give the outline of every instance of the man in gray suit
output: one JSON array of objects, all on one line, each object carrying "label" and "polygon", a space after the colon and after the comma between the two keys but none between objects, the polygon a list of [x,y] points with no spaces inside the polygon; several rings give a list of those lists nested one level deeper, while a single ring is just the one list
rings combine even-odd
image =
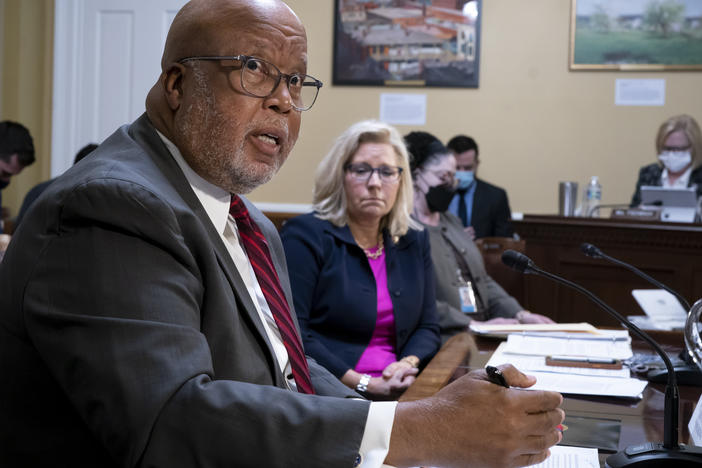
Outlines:
[{"label": "man in gray suit", "polygon": [[[514,466],[539,462],[548,455],[548,448],[561,438],[556,426],[563,418],[560,395],[550,392],[525,392],[502,388],[487,382],[482,371],[458,380],[431,398],[414,403],[366,402],[313,362],[299,364],[296,360],[297,324],[285,329],[274,311],[292,301],[281,242],[271,223],[245,199],[255,233],[272,266],[273,280],[261,278],[246,230],[229,213],[231,199],[269,180],[285,160],[298,136],[301,111],[312,105],[319,83],[306,75],[306,36],[300,21],[284,3],[274,0],[199,0],[187,4],[175,18],[166,42],[160,78],[147,97],[145,115],[111,135],[87,160],[69,170],[49,187],[20,227],[0,268],[0,412],[0,466],[160,466],[164,467],[255,466],[380,466],[384,461],[391,464]],[[534,381],[508,365],[503,371],[510,385],[526,387]],[[271,286],[282,293],[271,302]]]}]

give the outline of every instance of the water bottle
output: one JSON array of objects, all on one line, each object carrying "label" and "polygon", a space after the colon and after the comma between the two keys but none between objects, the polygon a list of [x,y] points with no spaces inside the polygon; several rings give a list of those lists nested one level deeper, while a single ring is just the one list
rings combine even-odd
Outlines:
[{"label": "water bottle", "polygon": [[596,213],[599,217],[599,213],[595,208],[601,204],[602,194],[602,187],[597,176],[592,176],[585,190],[584,202],[583,205],[582,216],[589,217],[594,216]]}]

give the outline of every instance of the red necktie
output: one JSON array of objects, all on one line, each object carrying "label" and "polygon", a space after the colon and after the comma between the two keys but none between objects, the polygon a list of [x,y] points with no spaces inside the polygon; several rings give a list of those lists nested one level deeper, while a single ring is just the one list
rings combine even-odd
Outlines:
[{"label": "red necktie", "polygon": [[236,221],[242,245],[246,251],[264,296],[267,302],[280,332],[283,343],[287,351],[293,375],[299,392],[303,393],[314,394],[307,363],[302,345],[296,331],[290,312],[289,306],[285,297],[277,274],[272,261],[265,237],[256,224],[252,222],[245,204],[237,195],[232,195],[229,213],[233,216]]}]

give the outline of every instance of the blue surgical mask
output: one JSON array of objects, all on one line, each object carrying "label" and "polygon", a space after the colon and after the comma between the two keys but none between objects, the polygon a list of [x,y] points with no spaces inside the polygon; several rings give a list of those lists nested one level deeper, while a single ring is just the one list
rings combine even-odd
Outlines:
[{"label": "blue surgical mask", "polygon": [[462,190],[467,189],[473,183],[474,179],[474,171],[456,171],[455,177],[458,181],[457,189]]}]

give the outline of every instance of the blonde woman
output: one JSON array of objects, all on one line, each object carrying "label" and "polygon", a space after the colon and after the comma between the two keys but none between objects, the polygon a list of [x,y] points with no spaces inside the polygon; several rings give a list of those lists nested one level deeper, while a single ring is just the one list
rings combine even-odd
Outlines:
[{"label": "blonde woman", "polygon": [[392,399],[397,397],[413,382],[419,367],[427,362],[439,348],[439,331],[436,313],[433,272],[427,235],[411,217],[413,194],[407,153],[402,138],[395,128],[377,121],[363,121],[353,125],[341,135],[318,167],[314,190],[314,212],[289,220],[282,231],[294,300],[306,353],[323,365],[348,386],[373,399]]},{"label": "blonde woman", "polygon": [[638,206],[641,202],[640,186],[660,186],[672,188],[684,188],[696,185],[698,199],[702,194],[702,133],[698,124],[693,117],[686,115],[679,115],[667,119],[659,128],[655,142],[658,162],[642,167],[640,170],[635,192],[632,198],[631,206]]}]

